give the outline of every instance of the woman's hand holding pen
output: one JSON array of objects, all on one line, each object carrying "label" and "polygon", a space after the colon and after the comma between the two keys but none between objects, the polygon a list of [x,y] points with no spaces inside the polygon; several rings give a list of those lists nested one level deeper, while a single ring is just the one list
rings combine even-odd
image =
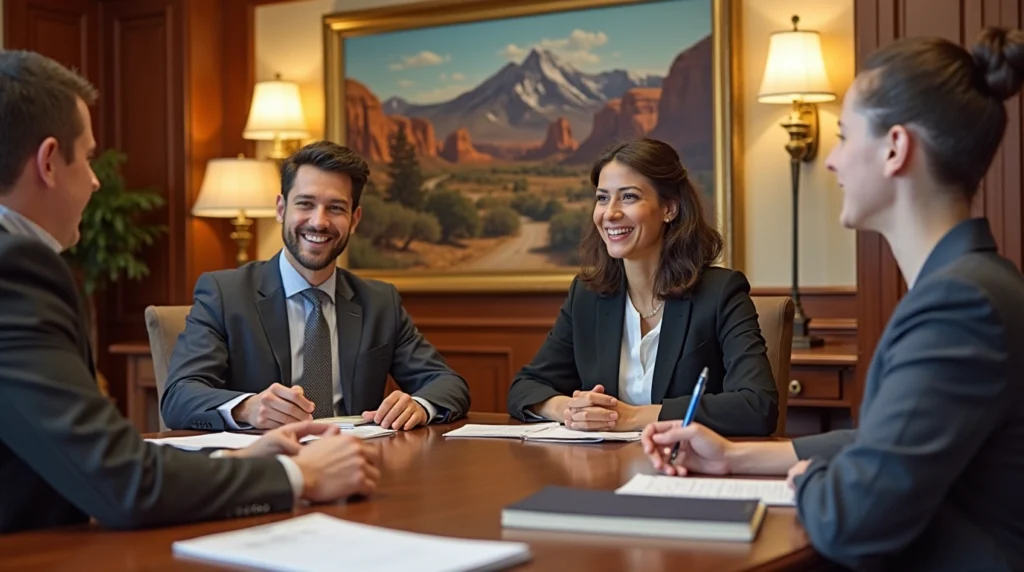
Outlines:
[{"label": "woman's hand holding pen", "polygon": [[[641,441],[643,449],[650,459],[655,469],[667,475],[682,476],[691,472],[715,475],[726,475],[731,473],[730,453],[735,445],[699,423],[692,423],[683,427],[677,419],[653,423],[646,426],[641,433]],[[669,463],[673,448],[678,442],[679,450],[674,463]]]}]

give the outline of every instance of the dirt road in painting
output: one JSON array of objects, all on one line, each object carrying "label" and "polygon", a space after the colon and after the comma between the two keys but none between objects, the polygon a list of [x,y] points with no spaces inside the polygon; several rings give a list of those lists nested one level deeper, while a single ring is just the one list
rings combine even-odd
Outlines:
[{"label": "dirt road in painting", "polygon": [[537,269],[553,269],[559,267],[542,252],[531,252],[535,249],[542,249],[548,245],[548,231],[549,223],[534,221],[522,216],[520,234],[516,237],[507,241],[494,250],[459,267],[472,270],[490,270],[527,268],[532,270]]}]

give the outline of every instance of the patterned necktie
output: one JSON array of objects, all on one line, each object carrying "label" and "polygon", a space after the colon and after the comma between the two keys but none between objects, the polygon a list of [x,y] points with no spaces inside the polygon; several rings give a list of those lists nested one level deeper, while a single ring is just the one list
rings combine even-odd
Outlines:
[{"label": "patterned necktie", "polygon": [[303,387],[305,397],[314,403],[315,407],[313,414],[314,419],[334,417],[332,362],[332,347],[329,329],[323,311],[324,302],[329,299],[327,294],[318,288],[310,288],[301,292],[302,296],[312,305],[312,310],[306,319],[303,350],[303,368],[301,381],[297,384]]}]

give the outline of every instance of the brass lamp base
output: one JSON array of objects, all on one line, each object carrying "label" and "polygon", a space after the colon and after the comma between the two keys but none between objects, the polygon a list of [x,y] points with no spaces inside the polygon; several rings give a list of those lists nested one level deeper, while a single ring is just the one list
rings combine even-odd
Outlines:
[{"label": "brass lamp base", "polygon": [[273,148],[267,157],[272,160],[281,163],[299,149],[299,140],[285,140],[275,136],[273,143]]},{"label": "brass lamp base", "polygon": [[239,214],[232,222],[236,229],[229,235],[236,243],[238,247],[238,251],[236,255],[236,262],[239,267],[249,262],[248,248],[253,236],[250,230],[254,221],[243,214]]}]

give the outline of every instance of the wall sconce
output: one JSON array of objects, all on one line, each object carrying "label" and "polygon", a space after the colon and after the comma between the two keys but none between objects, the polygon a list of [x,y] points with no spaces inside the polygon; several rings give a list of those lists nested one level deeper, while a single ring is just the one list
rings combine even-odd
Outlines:
[{"label": "wall sconce", "polygon": [[790,157],[792,188],[792,297],[795,305],[793,347],[808,348],[823,345],[824,339],[809,335],[809,317],[804,313],[800,299],[798,283],[798,241],[799,181],[800,163],[814,160],[818,147],[818,113],[816,104],[837,99],[827,76],[821,50],[820,37],[816,31],[798,30],[799,16],[793,15],[793,29],[772,33],[764,74],[758,96],[758,102],[773,104],[787,104],[792,106],[789,117],[780,124],[790,135],[785,147]]},{"label": "wall sconce", "polygon": [[277,161],[287,158],[298,146],[299,141],[310,136],[303,112],[298,85],[294,82],[280,80],[280,74],[276,74],[275,80],[259,82],[255,85],[249,115],[243,133],[244,139],[257,140],[270,140],[274,142],[273,150],[268,157]]},{"label": "wall sconce", "polygon": [[208,161],[201,189],[192,210],[193,216],[217,218],[233,218],[234,231],[230,235],[238,247],[236,261],[239,267],[249,261],[248,246],[252,239],[251,226],[254,218],[272,218],[276,216],[276,198],[280,193],[280,177],[276,163],[248,158],[239,154],[239,158],[219,158]]}]

